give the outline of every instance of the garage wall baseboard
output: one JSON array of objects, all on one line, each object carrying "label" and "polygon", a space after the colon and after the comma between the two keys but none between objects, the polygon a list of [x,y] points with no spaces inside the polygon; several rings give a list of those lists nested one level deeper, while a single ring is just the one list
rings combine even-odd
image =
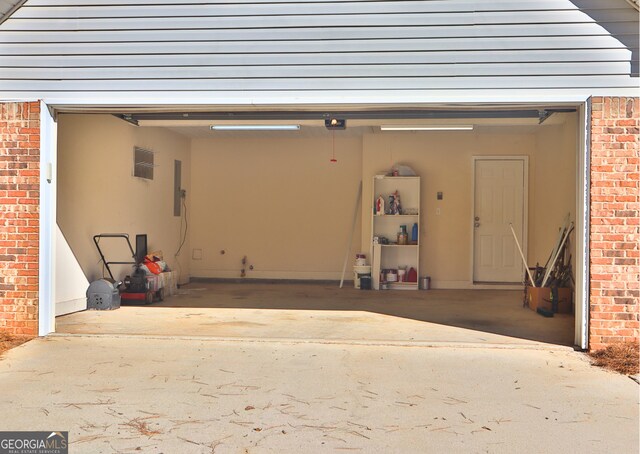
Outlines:
[{"label": "garage wall baseboard", "polygon": [[[234,283],[277,284],[311,284],[334,285],[339,286],[339,279],[296,279],[256,278],[252,277],[240,278],[236,277],[227,278],[217,277],[191,277],[190,283]],[[465,281],[432,281],[431,289],[454,290],[466,289],[469,290],[523,290],[522,285],[505,285],[475,284]],[[348,288],[353,288],[353,280],[345,280],[343,287]]]},{"label": "garage wall baseboard", "polygon": [[[247,275],[245,279],[297,280],[316,280],[339,281],[341,277],[341,272],[305,271],[269,271],[247,270]],[[240,278],[240,269],[230,270],[203,270],[191,269],[191,276],[196,275],[196,278],[212,278],[233,279]],[[345,278],[353,279],[352,270],[348,269],[345,274]]]},{"label": "garage wall baseboard", "polygon": [[431,281],[431,289],[457,289],[480,290],[523,290],[523,285],[519,284],[478,284],[468,281],[457,281],[442,280],[438,281]]},{"label": "garage wall baseboard", "polygon": [[[330,285],[338,287],[340,281],[332,279],[327,280],[317,279],[279,279],[257,278],[219,278],[197,277],[191,277],[190,283],[244,283],[267,284],[315,284]],[[345,280],[344,283],[344,287],[352,287],[354,282]]]},{"label": "garage wall baseboard", "polygon": [[81,298],[60,302],[56,302],[55,307],[55,316],[58,316],[80,311],[86,310],[87,306],[87,302],[86,298]]}]

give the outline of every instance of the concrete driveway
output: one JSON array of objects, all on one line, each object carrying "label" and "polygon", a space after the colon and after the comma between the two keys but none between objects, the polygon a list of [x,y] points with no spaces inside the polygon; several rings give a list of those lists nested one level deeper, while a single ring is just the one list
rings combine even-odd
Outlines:
[{"label": "concrete driveway", "polygon": [[34,340],[9,352],[0,361],[0,409],[2,430],[69,430],[72,453],[150,452],[155,453],[293,453],[338,452],[393,453],[451,452],[637,453],[638,447],[638,385],[628,378],[591,367],[583,355],[566,348],[472,348],[330,344],[304,342],[186,339],[169,337],[68,335]]}]

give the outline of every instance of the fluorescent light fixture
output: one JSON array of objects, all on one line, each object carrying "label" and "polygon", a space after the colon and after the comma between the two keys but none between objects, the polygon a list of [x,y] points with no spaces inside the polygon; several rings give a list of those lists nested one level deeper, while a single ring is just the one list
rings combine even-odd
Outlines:
[{"label": "fluorescent light fixture", "polygon": [[263,124],[257,125],[239,124],[231,125],[233,124],[223,125],[211,125],[210,128],[211,130],[222,131],[292,131],[300,129],[300,125],[274,124],[272,125]]},{"label": "fluorescent light fixture", "polygon": [[445,131],[468,130],[473,130],[474,126],[472,125],[383,125],[379,127],[383,131]]}]

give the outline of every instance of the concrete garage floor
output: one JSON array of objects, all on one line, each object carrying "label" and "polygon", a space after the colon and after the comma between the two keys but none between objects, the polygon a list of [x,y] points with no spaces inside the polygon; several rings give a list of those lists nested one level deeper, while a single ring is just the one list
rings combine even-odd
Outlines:
[{"label": "concrete garage floor", "polygon": [[522,291],[490,290],[363,291],[350,288],[338,289],[336,285],[305,284],[271,284],[246,282],[242,283],[194,283],[182,288],[180,294],[149,306],[127,306],[115,311],[86,311],[57,318],[56,332],[71,334],[128,334],[186,336],[211,336],[220,338],[317,340],[322,341],[376,341],[380,343],[479,344],[527,344],[547,343],[569,346],[573,344],[574,320],[572,315],[558,314],[552,318],[544,318],[522,306]]},{"label": "concrete garage floor", "polygon": [[161,338],[102,336],[55,336],[34,340],[7,353],[0,361],[0,430],[70,431],[70,453],[244,453],[452,453],[456,452],[491,453],[638,453],[638,386],[631,379],[591,367],[583,354],[566,349],[417,348],[362,345],[330,345]]}]

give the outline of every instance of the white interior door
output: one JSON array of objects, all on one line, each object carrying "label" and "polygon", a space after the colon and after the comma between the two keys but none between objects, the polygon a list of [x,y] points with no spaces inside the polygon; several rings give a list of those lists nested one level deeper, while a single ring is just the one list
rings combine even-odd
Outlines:
[{"label": "white interior door", "polygon": [[509,226],[511,222],[526,256],[526,240],[524,236],[525,174],[526,168],[524,159],[485,159],[479,158],[475,160],[474,217],[474,282],[517,283],[522,282],[524,268],[514,239]]}]

